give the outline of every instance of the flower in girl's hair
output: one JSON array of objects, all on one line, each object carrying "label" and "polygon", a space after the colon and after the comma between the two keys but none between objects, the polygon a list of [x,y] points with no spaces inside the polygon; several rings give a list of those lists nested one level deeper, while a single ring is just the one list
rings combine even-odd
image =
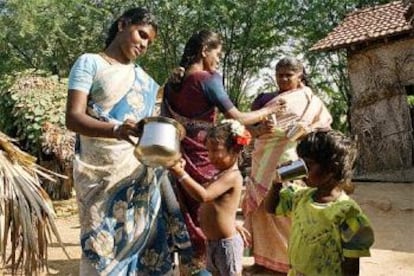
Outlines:
[{"label": "flower in girl's hair", "polygon": [[241,136],[236,136],[236,142],[237,144],[242,145],[244,146],[249,144],[251,140],[251,135],[250,133],[246,128]]},{"label": "flower in girl's hair", "polygon": [[251,140],[251,136],[250,132],[246,129],[244,125],[242,125],[239,121],[232,119],[225,119],[221,121],[221,125],[222,124],[230,123],[231,132],[235,140],[236,144],[243,146],[247,145],[249,144]]}]

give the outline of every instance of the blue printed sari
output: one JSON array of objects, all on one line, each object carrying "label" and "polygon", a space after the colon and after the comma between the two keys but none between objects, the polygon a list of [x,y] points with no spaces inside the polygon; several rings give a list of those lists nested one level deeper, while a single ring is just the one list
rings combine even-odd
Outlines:
[{"label": "blue printed sari", "polygon": [[[81,226],[81,244],[83,253],[82,260],[86,260],[99,275],[166,275],[172,270],[172,251],[180,251],[184,262],[191,253],[191,246],[179,207],[167,177],[165,169],[144,167],[133,155],[134,146],[125,141],[106,138],[90,137],[79,135],[79,147],[74,162],[74,180],[78,201]],[[158,86],[139,66],[115,64],[103,68],[97,71],[88,97],[88,115],[100,120],[121,123],[128,118],[136,121],[152,115]]]}]

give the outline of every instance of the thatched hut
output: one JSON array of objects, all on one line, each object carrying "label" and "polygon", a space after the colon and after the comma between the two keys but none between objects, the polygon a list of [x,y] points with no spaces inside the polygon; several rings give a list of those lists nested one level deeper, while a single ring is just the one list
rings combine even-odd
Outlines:
[{"label": "thatched hut", "polygon": [[397,181],[414,181],[413,157],[414,153],[413,127],[414,123],[414,108],[413,103],[409,104],[410,96],[414,98],[414,25],[413,15],[414,7],[414,0],[409,1],[397,1],[386,4],[358,10],[348,14],[340,24],[324,38],[312,46],[311,50],[320,51],[347,50],[348,71],[351,87],[350,122],[351,132],[359,137],[360,147],[360,155],[357,165],[357,176],[362,179]]}]

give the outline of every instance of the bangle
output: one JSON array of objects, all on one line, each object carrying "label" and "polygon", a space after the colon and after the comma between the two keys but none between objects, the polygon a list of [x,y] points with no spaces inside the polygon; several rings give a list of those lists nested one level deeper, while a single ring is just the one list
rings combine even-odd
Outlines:
[{"label": "bangle", "polygon": [[185,173],[178,179],[178,183],[179,181],[181,183],[184,179],[189,177],[190,176],[186,173]]},{"label": "bangle", "polygon": [[121,124],[115,124],[112,129],[112,130],[114,137],[118,139],[119,140],[120,140],[120,136],[119,131]]}]

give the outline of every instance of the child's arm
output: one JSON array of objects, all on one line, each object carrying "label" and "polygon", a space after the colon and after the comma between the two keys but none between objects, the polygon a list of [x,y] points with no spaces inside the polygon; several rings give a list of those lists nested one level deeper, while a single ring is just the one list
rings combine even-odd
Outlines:
[{"label": "child's arm", "polygon": [[359,258],[346,258],[346,256],[344,260],[342,263],[342,267],[343,275],[346,276],[358,276],[359,274]]},{"label": "child's arm", "polygon": [[275,214],[275,210],[279,202],[279,193],[282,187],[282,184],[274,181],[271,186],[271,187],[266,196],[264,200],[264,204],[265,208],[266,211],[271,214]]},{"label": "child's arm", "polygon": [[342,263],[342,267],[343,275],[348,276],[359,275],[359,258],[371,256],[369,250],[374,242],[374,232],[367,217],[363,214],[358,205],[354,202],[350,202],[351,204],[349,210],[344,213],[346,220],[341,224],[340,228],[342,243],[342,249],[344,257],[344,261]]},{"label": "child's arm", "polygon": [[220,177],[209,185],[206,189],[200,184],[198,183],[189,175],[184,171],[185,162],[186,161],[182,160],[169,169],[178,179],[184,189],[196,200],[200,202],[208,202],[213,200],[217,198],[226,192],[230,189],[233,188],[237,181],[242,181],[241,175],[236,175],[233,173],[227,173]]}]

